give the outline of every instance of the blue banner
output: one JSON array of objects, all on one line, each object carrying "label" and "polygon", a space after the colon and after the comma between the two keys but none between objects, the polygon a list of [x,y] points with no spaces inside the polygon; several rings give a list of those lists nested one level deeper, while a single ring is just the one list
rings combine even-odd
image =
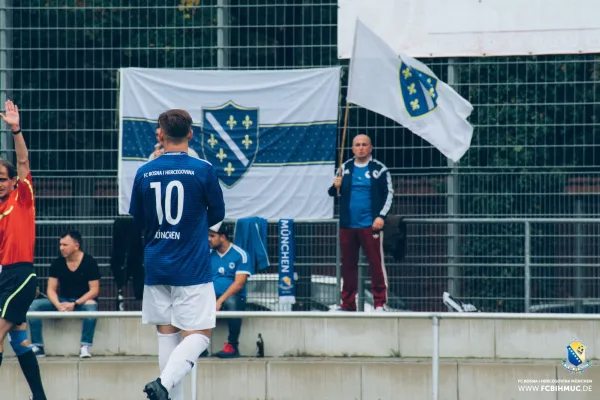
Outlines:
[{"label": "blue banner", "polygon": [[295,250],[294,223],[294,219],[279,219],[279,277],[278,282],[279,304],[295,304],[295,277],[294,268]]}]

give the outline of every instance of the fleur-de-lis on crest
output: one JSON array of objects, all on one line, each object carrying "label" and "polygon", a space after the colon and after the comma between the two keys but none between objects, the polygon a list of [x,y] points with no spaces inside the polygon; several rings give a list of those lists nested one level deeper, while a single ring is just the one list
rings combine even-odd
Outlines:
[{"label": "fleur-de-lis on crest", "polygon": [[237,125],[237,121],[234,119],[233,115],[230,115],[228,121],[225,123],[230,127],[228,128],[233,129],[234,126]]},{"label": "fleur-de-lis on crest", "polygon": [[232,163],[230,161],[225,169],[224,167],[224,171],[228,174],[226,175],[231,176],[231,174],[236,170],[232,167]]},{"label": "fleur-de-lis on crest", "polygon": [[247,131],[252,124],[253,126],[253,122],[247,114],[243,122],[242,123],[246,129]]},{"label": "fleur-de-lis on crest", "polygon": [[245,137],[242,143],[246,148],[247,150],[249,147],[253,142],[250,140],[249,135],[245,135]]},{"label": "fleur-de-lis on crest", "polygon": [[213,147],[219,142],[215,139],[214,134],[211,134],[209,139],[207,141],[211,148],[215,148]]}]

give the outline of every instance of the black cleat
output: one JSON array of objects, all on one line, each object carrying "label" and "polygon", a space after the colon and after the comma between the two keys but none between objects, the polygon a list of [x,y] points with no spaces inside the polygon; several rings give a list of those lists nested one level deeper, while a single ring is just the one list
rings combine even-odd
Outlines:
[{"label": "black cleat", "polygon": [[147,384],[146,385],[143,391],[147,394],[147,399],[152,400],[170,400],[167,389],[162,385],[160,378]]}]

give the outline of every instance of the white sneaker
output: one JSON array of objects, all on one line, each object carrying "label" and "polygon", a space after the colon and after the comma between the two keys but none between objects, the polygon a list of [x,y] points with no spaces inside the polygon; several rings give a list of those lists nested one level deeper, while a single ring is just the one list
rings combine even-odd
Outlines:
[{"label": "white sneaker", "polygon": [[385,306],[380,306],[376,307],[374,311],[377,312],[384,312],[389,311],[387,307]]},{"label": "white sneaker", "polygon": [[85,345],[82,345],[80,351],[80,358],[84,359],[85,358],[91,358],[92,356],[90,352],[89,351],[89,346]]},{"label": "white sneaker", "polygon": [[35,357],[41,358],[45,357],[45,353],[43,347],[40,347],[36,345],[33,345],[32,348],[33,353],[37,356]]}]

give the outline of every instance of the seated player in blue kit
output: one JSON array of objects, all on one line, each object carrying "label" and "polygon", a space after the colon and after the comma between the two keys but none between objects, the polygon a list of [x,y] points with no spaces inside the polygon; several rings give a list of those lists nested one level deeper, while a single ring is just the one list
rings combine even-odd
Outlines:
[{"label": "seated player in blue kit", "polygon": [[[251,268],[247,252],[234,244],[230,241],[228,227],[221,222],[209,228],[209,242],[211,249],[211,260],[213,283],[216,296],[216,311],[244,311],[246,307],[246,282],[251,273]],[[227,318],[229,333],[228,340],[223,349],[215,355],[221,358],[232,358],[239,357],[238,342],[241,330],[242,319]]]}]

